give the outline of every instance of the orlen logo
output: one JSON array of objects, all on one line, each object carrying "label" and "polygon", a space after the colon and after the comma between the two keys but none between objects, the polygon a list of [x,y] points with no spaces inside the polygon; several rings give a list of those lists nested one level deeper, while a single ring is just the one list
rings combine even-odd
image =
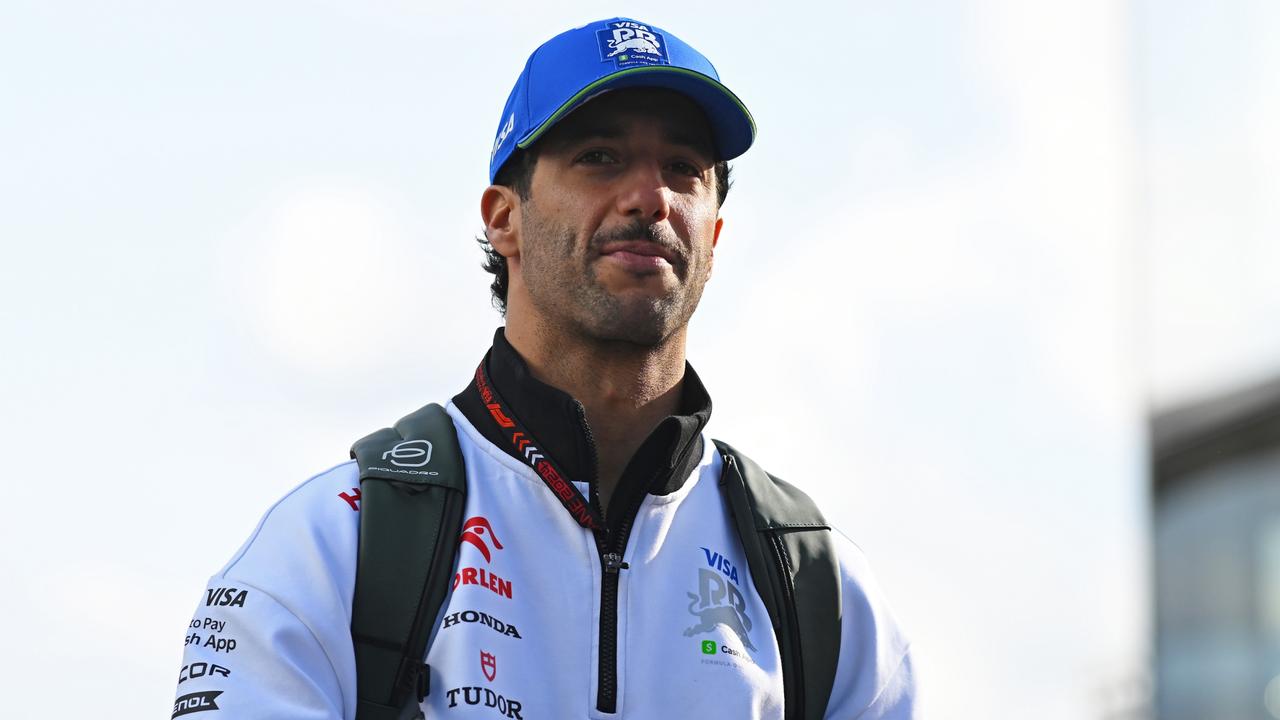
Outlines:
[{"label": "orlen logo", "polygon": [[[415,439],[399,443],[381,456],[384,461],[390,459],[392,464],[401,467],[421,467],[426,465],[430,462],[432,451],[432,445],[429,441],[422,439]],[[419,460],[415,463],[409,460]]]},{"label": "orlen logo", "polygon": [[486,532],[492,540],[494,547],[499,550],[503,549],[503,545],[496,536],[488,520],[480,515],[469,519],[465,522],[460,540],[469,543],[480,550],[486,562],[491,562],[491,552],[484,538]]}]

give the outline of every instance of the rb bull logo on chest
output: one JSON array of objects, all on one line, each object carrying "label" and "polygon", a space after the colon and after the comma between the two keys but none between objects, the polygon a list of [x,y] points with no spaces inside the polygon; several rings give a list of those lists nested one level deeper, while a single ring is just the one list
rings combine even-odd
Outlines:
[{"label": "rb bull logo on chest", "polygon": [[752,651],[757,650],[748,637],[753,624],[746,612],[746,600],[737,587],[737,569],[724,557],[703,548],[707,556],[707,563],[710,567],[698,568],[698,593],[686,593],[691,600],[687,611],[699,619],[697,623],[684,630],[684,636],[689,637],[698,634],[713,632],[719,624],[736,634],[743,646]]},{"label": "rb bull logo on chest", "polygon": [[596,32],[599,45],[602,62],[613,61],[618,68],[639,65],[670,64],[666,49],[665,37],[642,24],[630,21],[615,21],[607,24],[605,28]]}]

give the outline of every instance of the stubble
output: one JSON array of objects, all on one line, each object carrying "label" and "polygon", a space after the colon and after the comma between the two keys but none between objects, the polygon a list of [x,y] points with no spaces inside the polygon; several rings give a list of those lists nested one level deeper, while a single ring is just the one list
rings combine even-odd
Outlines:
[{"label": "stubble", "polygon": [[[560,226],[540,216],[533,202],[524,205],[522,228],[525,238],[521,253],[521,273],[532,303],[543,318],[582,338],[598,342],[621,342],[647,347],[660,345],[687,324],[700,299],[707,276],[706,265],[708,261],[696,248],[688,248],[664,226],[640,223],[597,233],[582,247],[571,228]],[[611,293],[599,279],[599,248],[608,242],[642,240],[660,244],[677,256],[672,266],[679,283],[669,292],[656,295],[630,292],[622,296]]]}]

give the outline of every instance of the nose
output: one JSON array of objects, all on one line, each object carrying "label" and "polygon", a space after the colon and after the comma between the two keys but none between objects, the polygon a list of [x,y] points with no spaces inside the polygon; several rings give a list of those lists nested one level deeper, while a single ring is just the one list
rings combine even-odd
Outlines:
[{"label": "nose", "polygon": [[617,211],[628,218],[643,218],[650,222],[657,222],[667,219],[670,213],[670,189],[664,179],[661,167],[655,162],[634,163],[619,181],[621,185],[617,195]]}]

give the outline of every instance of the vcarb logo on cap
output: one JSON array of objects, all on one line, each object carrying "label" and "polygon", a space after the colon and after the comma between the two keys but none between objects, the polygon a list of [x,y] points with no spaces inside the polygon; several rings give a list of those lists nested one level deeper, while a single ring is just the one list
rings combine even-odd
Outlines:
[{"label": "vcarb logo on cap", "polygon": [[664,37],[642,24],[626,20],[609,22],[604,29],[596,31],[602,62],[613,61],[618,68],[641,65],[669,64]]},{"label": "vcarb logo on cap", "polygon": [[[392,464],[401,467],[422,467],[430,462],[432,451],[432,445],[428,440],[418,439],[405,441],[397,444],[393,448],[382,455],[383,460],[390,459]],[[422,458],[419,462],[408,462],[408,460]]]}]

